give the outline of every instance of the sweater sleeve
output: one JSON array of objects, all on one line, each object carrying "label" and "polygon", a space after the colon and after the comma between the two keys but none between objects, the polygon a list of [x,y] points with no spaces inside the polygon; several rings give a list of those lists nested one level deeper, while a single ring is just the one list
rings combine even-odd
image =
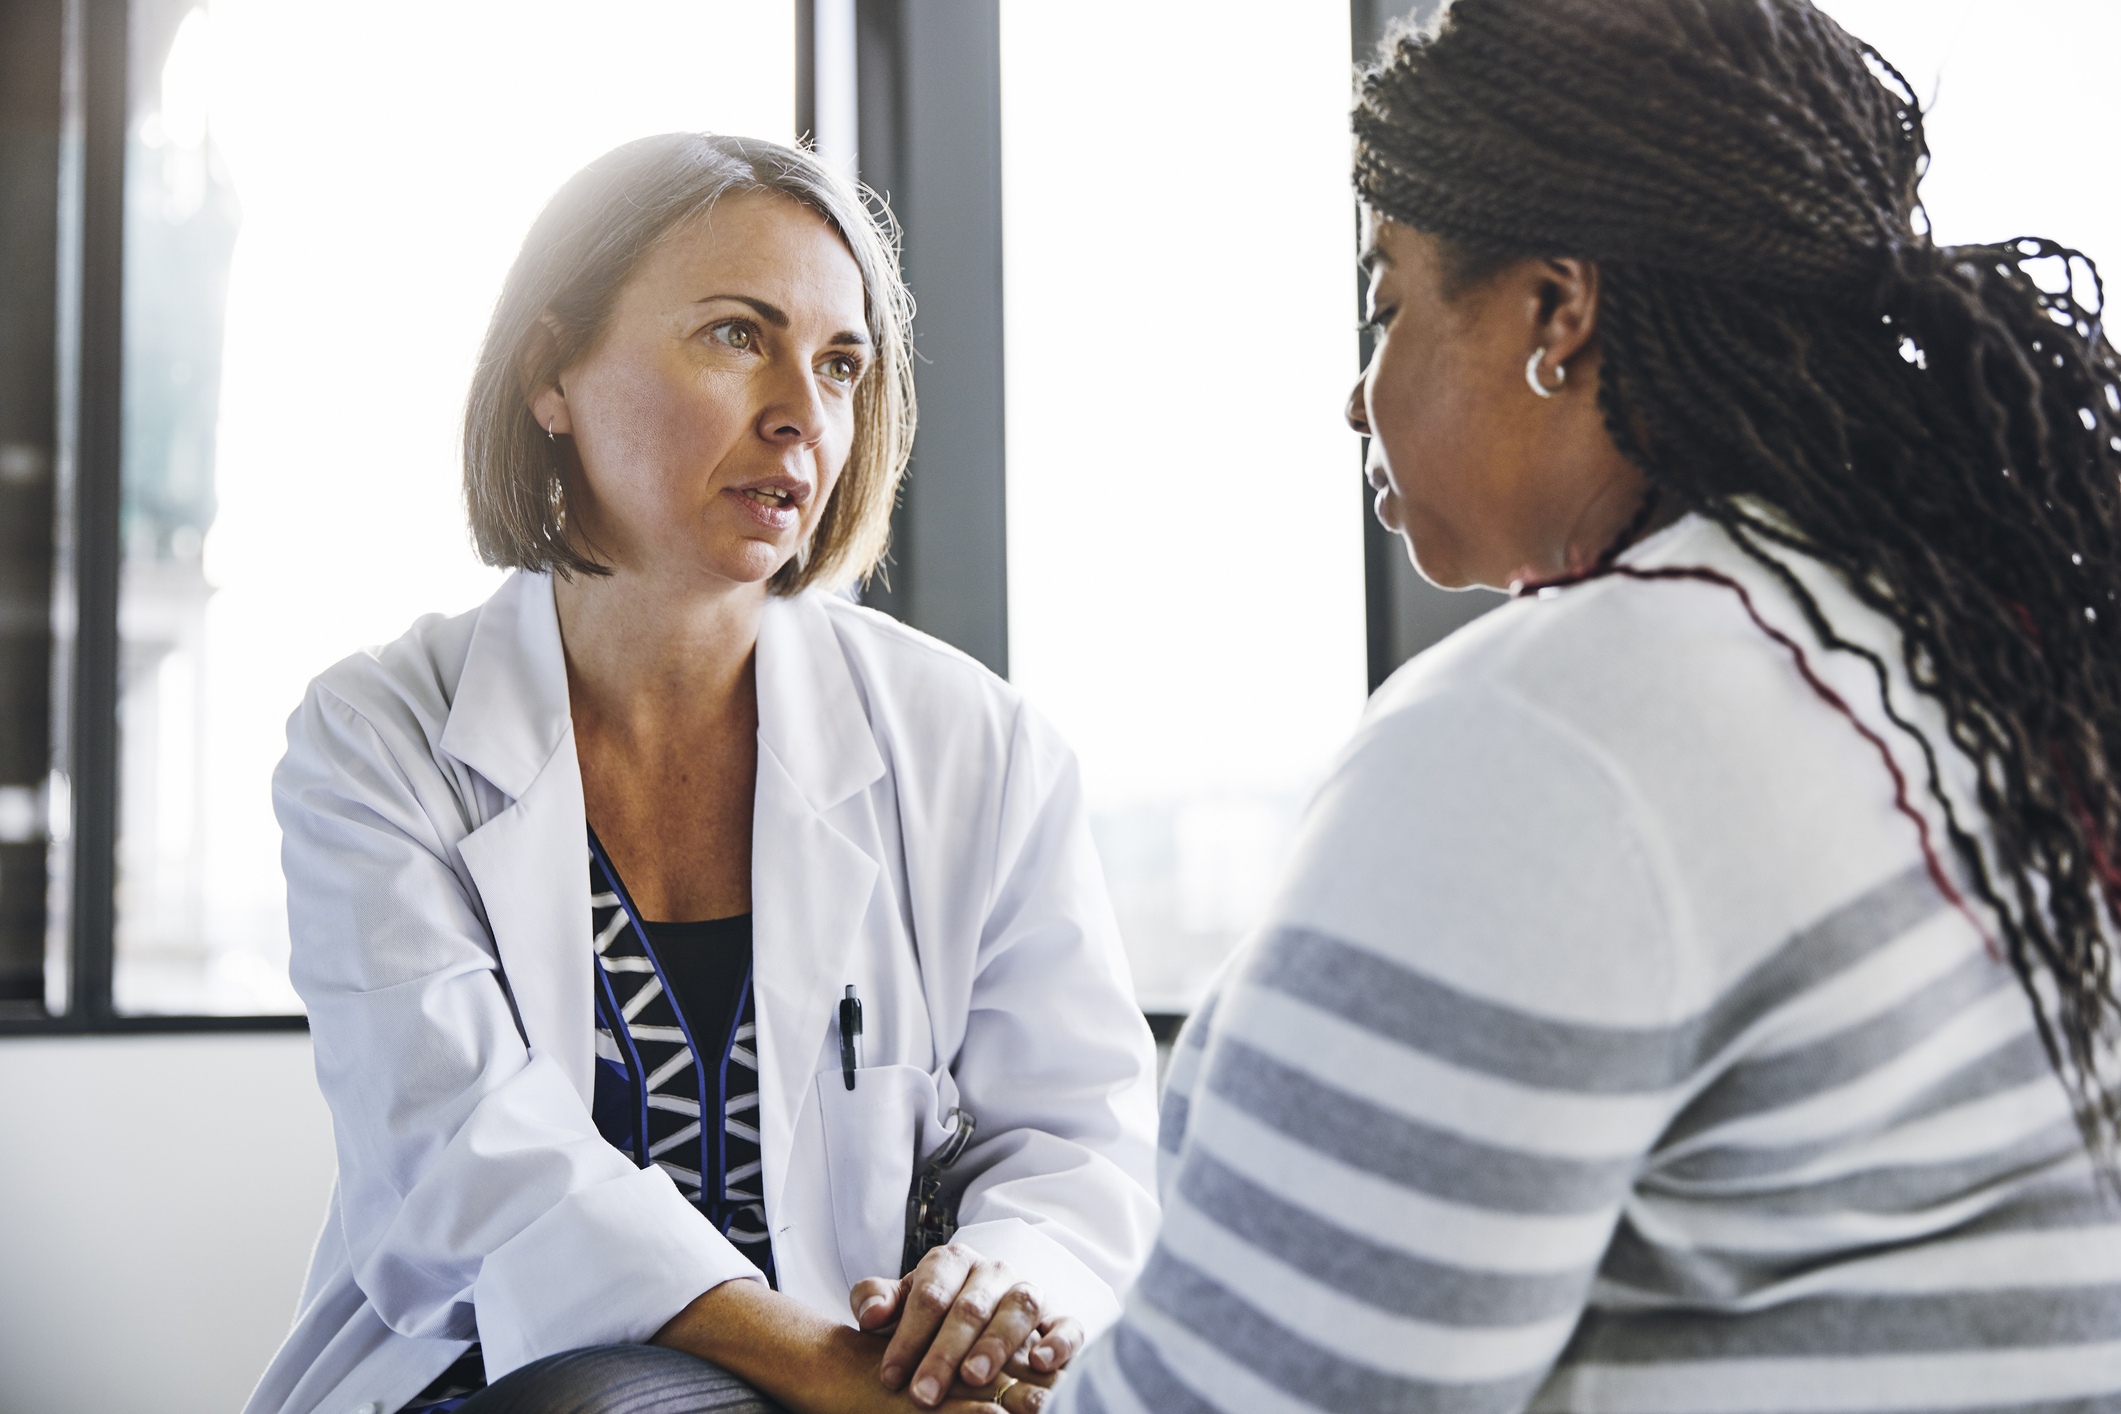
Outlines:
[{"label": "sweater sleeve", "polygon": [[1670,1015],[1673,971],[1666,879],[1629,791],[1595,751],[1514,699],[1484,688],[1432,695],[1369,724],[1314,801],[1275,912],[1179,1044],[1162,1120],[1165,1226],[1119,1326],[1081,1358],[1056,1407],[1069,1414],[1154,1410],[1523,1411],[1568,1341],[1644,1156],[1676,1107],[1685,1064]]}]

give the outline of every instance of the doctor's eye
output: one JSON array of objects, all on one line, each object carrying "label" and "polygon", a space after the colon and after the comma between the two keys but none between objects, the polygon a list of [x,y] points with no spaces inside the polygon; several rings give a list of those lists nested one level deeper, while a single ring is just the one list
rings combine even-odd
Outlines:
[{"label": "doctor's eye", "polygon": [[824,375],[838,383],[850,385],[858,380],[863,370],[863,362],[854,355],[841,353],[830,356],[823,364]]},{"label": "doctor's eye", "polygon": [[708,333],[717,341],[739,351],[755,351],[758,341],[758,331],[748,320],[730,320],[711,326]]}]

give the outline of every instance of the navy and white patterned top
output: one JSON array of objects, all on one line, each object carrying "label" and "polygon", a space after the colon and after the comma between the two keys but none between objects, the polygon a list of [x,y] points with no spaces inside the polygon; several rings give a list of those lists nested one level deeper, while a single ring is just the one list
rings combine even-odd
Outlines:
[{"label": "navy and white patterned top", "polygon": [[[774,1283],[775,1275],[762,1195],[750,914],[696,923],[643,922],[592,830],[588,849],[595,965],[596,1066],[592,1116],[602,1137],[643,1167],[654,1164],[670,1175],[693,1205]],[[399,1414],[449,1414],[485,1385],[481,1349],[475,1344]]]},{"label": "navy and white patterned top", "polygon": [[695,923],[644,923],[592,831],[589,858],[594,947],[597,960],[594,1119],[604,1138],[645,1168],[652,1163],[668,1174],[697,1209],[773,1282],[774,1270],[762,1192],[750,915]]}]

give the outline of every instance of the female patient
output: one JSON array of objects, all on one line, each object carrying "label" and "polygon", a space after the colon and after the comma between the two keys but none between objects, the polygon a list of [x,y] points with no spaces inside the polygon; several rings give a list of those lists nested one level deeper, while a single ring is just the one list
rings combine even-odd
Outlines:
[{"label": "female patient", "polygon": [[1348,412],[1368,443],[1378,513],[1437,584],[1515,586],[1518,599],[1394,677],[1318,798],[1274,917],[1181,1044],[1163,1114],[1166,1226],[1120,1328],[1079,1363],[1058,1404],[1077,1410],[2121,1411],[2121,1210],[2101,1188],[2117,1125],[2113,956],[2121,854],[2121,361],[2101,334],[2088,266],[2039,241],[1939,250],[1915,206],[1925,150],[1919,106],[1896,71],[1803,0],[1459,0],[1434,37],[1406,35],[1363,83],[1355,123],[1377,346]]},{"label": "female patient", "polygon": [[[794,1411],[1032,1407],[1087,1334],[1112,1320],[1151,1235],[1152,1048],[1129,985],[1066,749],[1007,686],[964,657],[827,591],[876,565],[913,428],[906,299],[890,242],[858,198],[806,155],[767,143],[679,133],[623,146],[573,178],[540,216],[510,273],[490,328],[466,416],[466,490],[479,551],[516,572],[485,606],[333,667],[294,715],[274,794],[284,832],[294,958],[337,1139],[339,1182],[293,1332],[250,1403],[255,1414],[462,1409],[468,1414],[763,1408],[737,1377]],[[908,1193],[921,1155],[939,1163],[925,1220],[912,1222]]]}]

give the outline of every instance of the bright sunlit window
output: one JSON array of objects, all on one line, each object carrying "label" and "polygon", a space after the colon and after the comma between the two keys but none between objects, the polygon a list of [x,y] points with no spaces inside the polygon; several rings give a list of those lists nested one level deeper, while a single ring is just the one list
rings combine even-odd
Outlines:
[{"label": "bright sunlit window", "polygon": [[633,137],[686,128],[793,139],[793,9],[747,0],[632,0],[623,7],[535,0],[383,0],[354,7],[269,0],[134,0],[133,118],[128,145],[120,822],[115,998],[121,1012],[245,1013],[299,1009],[286,980],[287,927],[268,777],[284,746],[283,724],[310,677],[358,647],[398,637],[419,614],[469,609],[499,582],[470,551],[459,495],[458,422],[478,343],[505,270],[537,209],[563,179],[597,154]]},{"label": "bright sunlit window", "polygon": [[1365,694],[1359,447],[1340,413],[1355,372],[1354,219],[1346,176],[1350,46],[1347,8],[1250,1],[1212,6],[1093,2],[1059,6],[1005,2],[1002,31],[1010,649],[1011,674],[1078,749],[1096,834],[1145,1008],[1182,1011],[1196,1002],[1223,957],[1262,913],[1305,796],[1354,724]]},{"label": "bright sunlit window", "polygon": [[[499,582],[470,552],[459,496],[458,424],[474,355],[503,273],[537,208],[563,178],[612,145],[657,131],[710,129],[791,140],[795,99],[793,6],[773,0],[632,0],[622,7],[540,0],[384,0],[356,7],[259,0],[134,0],[127,170],[116,1004],[125,1013],[288,1012],[284,894],[268,782],[305,682],[347,652],[399,636],[418,614],[468,609]],[[1340,415],[1356,362],[1347,7],[1236,0],[1222,5],[1001,0],[1011,673],[1078,748],[1098,842],[1146,1008],[1184,1011],[1265,908],[1302,805],[1360,713],[1365,675],[1360,462]],[[2112,199],[2110,67],[2121,46],[2121,7],[2110,0],[1823,0],[1826,9],[1900,65],[1932,110],[1928,210],[1943,242],[2046,235],[2121,264],[2121,208]],[[28,837],[43,807],[26,787],[0,796],[0,838]]]},{"label": "bright sunlit window", "polygon": [[[1003,79],[1008,318],[1010,646],[1013,673],[1078,746],[1098,839],[1146,1007],[1185,1009],[1264,906],[1304,795],[1347,734],[1362,699],[1361,499],[1354,446],[1338,417],[1355,366],[1346,9],[1255,3],[1218,6],[1004,4]],[[1888,55],[1935,106],[1927,128],[1937,157],[1924,189],[1939,240],[1964,243],[2040,233],[2121,263],[2121,222],[2107,160],[2110,64],[2121,48],[2121,8],[2107,0],[2028,0],[2002,9],[1970,0],[1825,0],[1825,9]]]},{"label": "bright sunlit window", "polygon": [[1998,242],[2023,235],[2046,236],[2098,259],[2111,292],[2121,274],[2121,198],[2117,198],[2110,134],[2114,122],[2113,76],[2121,50],[2121,5],[2111,0],[2017,0],[2003,7],[1978,0],[1817,0],[1846,30],[1870,43],[1907,77],[1926,109],[1925,128],[1933,159],[1921,189],[1937,240],[1942,244]]}]

